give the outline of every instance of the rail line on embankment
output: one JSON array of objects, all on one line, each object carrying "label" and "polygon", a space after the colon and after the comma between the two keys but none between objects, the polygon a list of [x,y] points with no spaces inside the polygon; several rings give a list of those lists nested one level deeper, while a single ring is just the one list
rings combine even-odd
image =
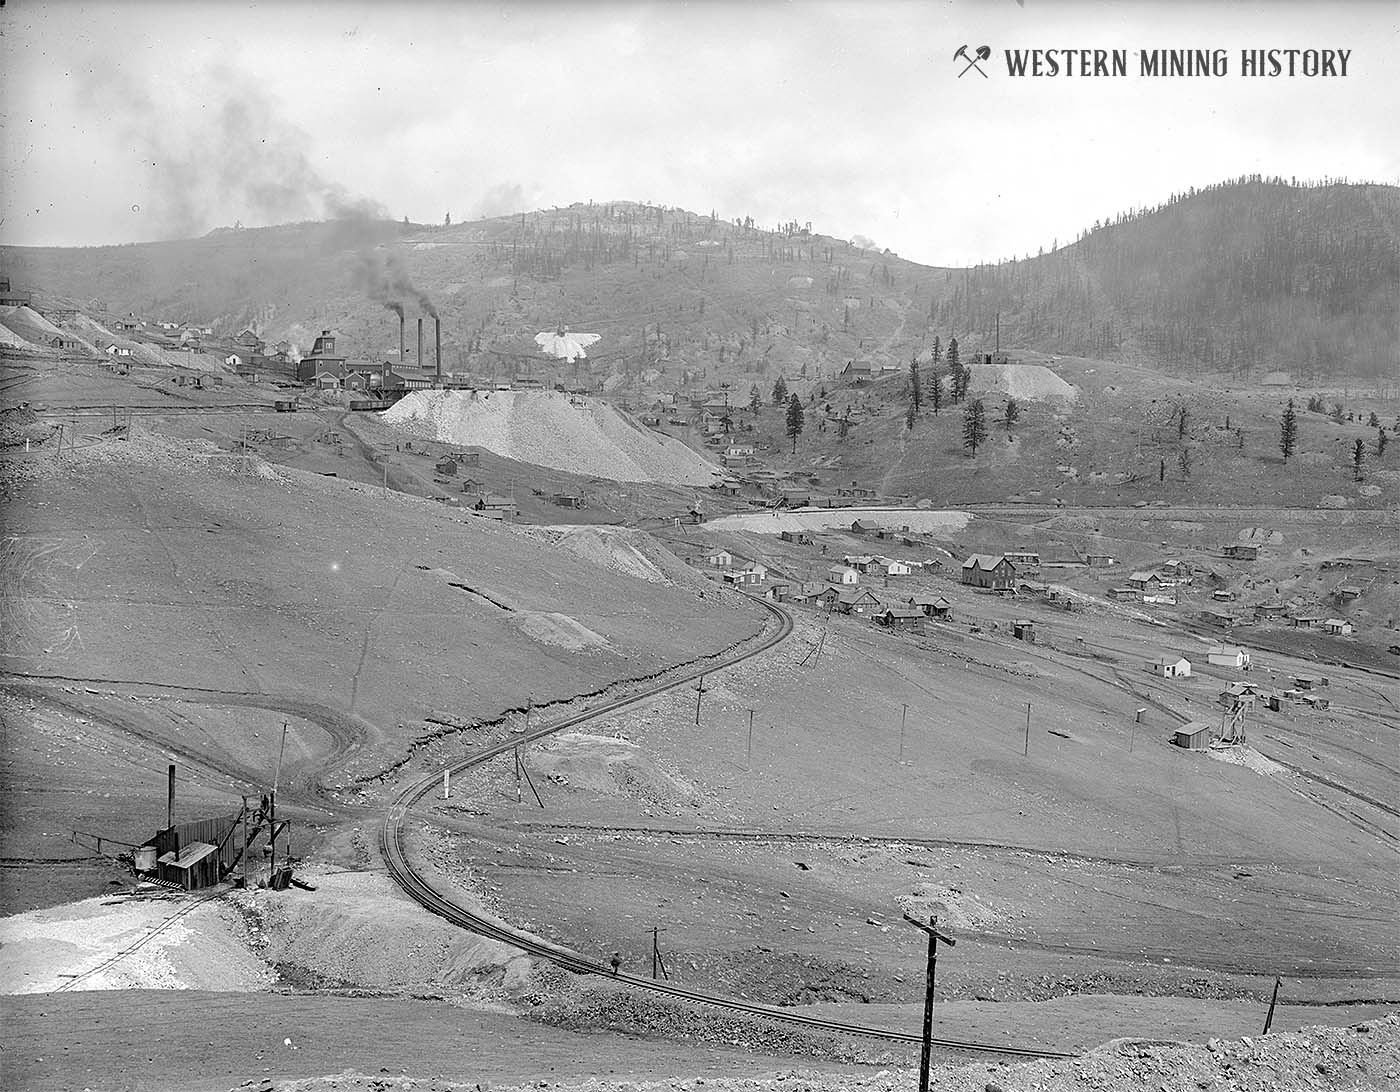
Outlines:
[{"label": "rail line on embankment", "polygon": [[[826,1019],[790,1009],[773,1007],[662,981],[611,972],[610,968],[559,945],[553,944],[466,908],[432,886],[413,866],[407,853],[405,823],[412,809],[435,789],[442,777],[436,772],[410,785],[387,811],[380,833],[380,848],[391,877],[420,905],[455,925],[522,950],[577,974],[597,974],[632,987],[734,1012],[826,1032],[868,1037],[888,1041],[915,1044],[922,1042],[922,1035]],[[769,650],[786,640],[794,630],[792,616],[785,608],[757,599],[779,621],[777,630],[752,647],[718,663],[713,663],[628,696],[607,702],[489,746],[447,768],[452,777],[479,766],[518,746],[632,707],[696,681],[701,676],[728,669]],[[935,1037],[932,1044],[947,1049],[1025,1058],[1072,1057],[1068,1053],[1037,1048]]]}]

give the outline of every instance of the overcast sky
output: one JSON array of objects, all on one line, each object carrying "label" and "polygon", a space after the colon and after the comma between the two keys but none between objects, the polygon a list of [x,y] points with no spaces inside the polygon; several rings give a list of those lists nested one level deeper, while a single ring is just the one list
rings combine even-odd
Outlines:
[{"label": "overcast sky", "polygon": [[[1397,182],[1400,168],[1400,3],[1387,2],[1109,3],[988,0],[978,3],[407,3],[78,2],[13,0],[0,10],[0,108],[3,112],[3,242],[76,245],[178,237],[241,221],[247,226],[318,216],[368,199],[390,215],[431,222],[588,200],[639,199],[771,224],[795,218],[836,237],[867,236],[909,258],[940,265],[1017,256],[1070,239],[1095,219],[1243,173]],[[1228,78],[1139,78],[1134,55],[1128,79],[1010,79],[1002,52],[1006,48],[1228,49]],[[1238,73],[1240,48],[1350,49],[1347,78],[1243,79]],[[952,57],[988,44],[985,80]]]}]

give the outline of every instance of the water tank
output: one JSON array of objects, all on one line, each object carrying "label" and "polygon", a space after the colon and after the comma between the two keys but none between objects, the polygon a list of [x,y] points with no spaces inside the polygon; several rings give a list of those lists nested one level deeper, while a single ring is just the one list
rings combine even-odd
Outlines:
[{"label": "water tank", "polygon": [[135,862],[135,868],[137,872],[146,873],[155,871],[157,858],[157,851],[155,846],[141,846],[136,848],[134,856]]}]

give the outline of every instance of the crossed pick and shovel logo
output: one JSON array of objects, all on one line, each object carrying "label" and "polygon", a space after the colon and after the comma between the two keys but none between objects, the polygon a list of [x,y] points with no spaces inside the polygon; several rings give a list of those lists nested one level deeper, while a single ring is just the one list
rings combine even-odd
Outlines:
[{"label": "crossed pick and shovel logo", "polygon": [[958,74],[959,79],[969,71],[975,68],[984,78],[988,78],[986,72],[981,69],[979,62],[986,61],[990,56],[991,51],[988,45],[977,46],[974,54],[969,55],[967,45],[963,45],[954,53],[954,60],[967,62],[965,66]]}]

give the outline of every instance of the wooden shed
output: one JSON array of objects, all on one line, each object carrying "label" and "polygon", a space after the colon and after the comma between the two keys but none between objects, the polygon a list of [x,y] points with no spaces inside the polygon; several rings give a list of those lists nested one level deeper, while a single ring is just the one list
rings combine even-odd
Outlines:
[{"label": "wooden shed", "polygon": [[218,847],[212,844],[203,842],[191,842],[178,853],[170,851],[157,858],[157,878],[161,881],[177,884],[186,890],[198,890],[216,885],[220,879],[220,859]]},{"label": "wooden shed", "polygon": [[1192,750],[1199,750],[1206,749],[1209,745],[1212,734],[1216,729],[1212,723],[1203,721],[1192,721],[1183,725],[1174,731],[1172,742],[1176,746]]}]

